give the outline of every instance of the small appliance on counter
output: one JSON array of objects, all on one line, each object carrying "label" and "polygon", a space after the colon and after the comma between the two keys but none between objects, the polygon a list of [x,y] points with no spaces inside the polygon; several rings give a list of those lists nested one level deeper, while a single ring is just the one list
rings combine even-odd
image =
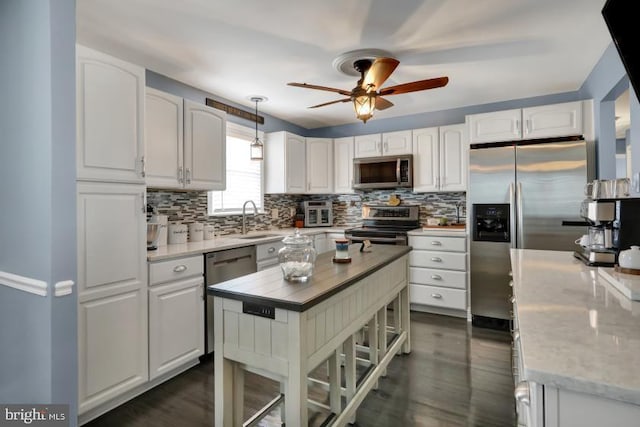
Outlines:
[{"label": "small appliance on counter", "polygon": [[147,250],[157,250],[158,246],[158,241],[160,234],[160,230],[161,224],[154,222],[147,222]]},{"label": "small appliance on counter", "polygon": [[304,227],[320,227],[324,226],[328,227],[333,225],[332,202],[330,201],[303,201],[304,217]]},{"label": "small appliance on counter", "polygon": [[640,202],[640,198],[600,199],[589,199],[583,201],[581,208],[581,216],[590,223],[589,234],[576,241],[582,247],[574,252],[574,256],[590,266],[612,267],[617,264],[619,254],[632,246],[640,244]]}]

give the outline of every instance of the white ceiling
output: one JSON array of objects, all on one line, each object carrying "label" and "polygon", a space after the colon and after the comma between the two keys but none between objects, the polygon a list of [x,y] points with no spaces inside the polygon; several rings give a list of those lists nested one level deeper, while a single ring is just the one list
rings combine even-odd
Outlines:
[{"label": "white ceiling", "polygon": [[77,36],[79,42],[143,66],[156,72],[253,109],[255,105],[248,99],[252,95],[267,96],[269,101],[260,105],[260,111],[309,129],[357,122],[351,103],[340,103],[316,109],[306,107],[342,98],[339,94],[287,86],[287,82],[301,82],[350,90],[356,85],[357,77],[348,76],[334,69],[331,62],[340,54],[357,49],[372,48],[387,50],[401,62],[383,87],[447,75],[450,83],[443,88],[386,97],[396,105],[386,110],[376,112],[372,120],[578,90],[611,41],[600,12],[605,0],[232,0],[77,0]]}]

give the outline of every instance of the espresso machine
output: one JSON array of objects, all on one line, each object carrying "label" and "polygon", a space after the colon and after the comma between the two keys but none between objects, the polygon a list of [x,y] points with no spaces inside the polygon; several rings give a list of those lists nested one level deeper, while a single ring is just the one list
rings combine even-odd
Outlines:
[{"label": "espresso machine", "polygon": [[640,245],[640,198],[622,198],[618,199],[586,199],[581,205],[581,215],[589,224],[589,232],[586,242],[580,242],[581,248],[574,252],[574,256],[590,266],[601,266],[612,267],[616,265],[619,252],[627,249],[632,245]]}]

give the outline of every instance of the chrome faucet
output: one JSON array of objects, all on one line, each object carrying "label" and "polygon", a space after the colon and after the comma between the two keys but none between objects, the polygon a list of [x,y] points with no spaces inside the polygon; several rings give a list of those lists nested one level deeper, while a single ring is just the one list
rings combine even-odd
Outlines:
[{"label": "chrome faucet", "polygon": [[253,206],[254,212],[254,216],[255,216],[259,213],[255,204],[252,200],[248,200],[244,202],[242,210],[242,228],[241,232],[242,234],[246,234],[247,233],[246,226],[246,206],[249,202]]}]

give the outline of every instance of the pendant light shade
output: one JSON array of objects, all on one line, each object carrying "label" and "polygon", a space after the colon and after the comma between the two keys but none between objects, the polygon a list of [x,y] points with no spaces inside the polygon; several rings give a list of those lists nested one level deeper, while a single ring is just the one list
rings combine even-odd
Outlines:
[{"label": "pendant light shade", "polygon": [[264,160],[264,146],[258,135],[258,103],[267,100],[263,97],[255,96],[250,99],[255,102],[255,137],[254,141],[250,144],[250,152],[251,160]]},{"label": "pendant light shade", "polygon": [[364,94],[359,96],[353,97],[354,108],[356,113],[357,118],[363,121],[364,123],[373,116],[373,113],[375,109],[375,97],[371,96],[367,94]]}]

